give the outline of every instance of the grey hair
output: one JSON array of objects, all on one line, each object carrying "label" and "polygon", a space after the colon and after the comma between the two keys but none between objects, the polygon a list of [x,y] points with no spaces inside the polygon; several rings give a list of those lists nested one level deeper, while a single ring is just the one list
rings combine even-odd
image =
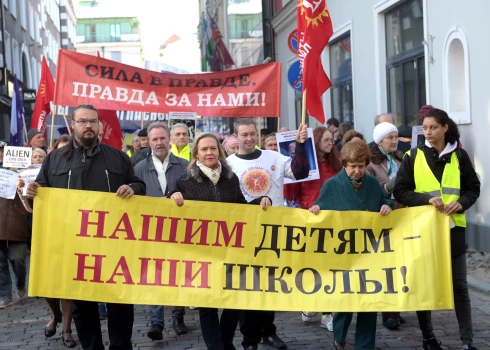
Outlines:
[{"label": "grey hair", "polygon": [[390,113],[384,113],[380,114],[376,116],[374,122],[376,127],[379,123],[380,125],[380,119],[382,116],[387,115],[391,117],[393,121],[392,125],[393,123],[394,125],[395,120],[392,114]]},{"label": "grey hair", "polygon": [[168,138],[170,135],[169,130],[167,124],[161,121],[155,121],[151,123],[150,123],[148,127],[147,128],[147,133],[149,137],[151,130],[158,128],[162,128],[166,131]]},{"label": "grey hair", "polygon": [[[179,128],[185,128],[189,136],[189,128],[186,124],[182,123],[176,123],[178,124],[173,125],[170,131],[170,133],[173,133],[174,129]],[[167,129],[168,131],[168,128]]]},{"label": "grey hair", "polygon": [[133,142],[136,138],[140,138],[139,137],[136,133],[135,135],[133,135],[132,140]]},{"label": "grey hair", "polygon": [[47,156],[46,152],[43,149],[39,148],[34,148],[32,152],[33,155],[35,153],[33,152],[38,152],[42,154],[45,158]]},{"label": "grey hair", "polygon": [[253,118],[240,118],[238,119],[237,119],[234,125],[234,131],[237,135],[238,133],[238,129],[240,126],[247,125],[254,125],[256,130],[257,130],[257,126]]}]

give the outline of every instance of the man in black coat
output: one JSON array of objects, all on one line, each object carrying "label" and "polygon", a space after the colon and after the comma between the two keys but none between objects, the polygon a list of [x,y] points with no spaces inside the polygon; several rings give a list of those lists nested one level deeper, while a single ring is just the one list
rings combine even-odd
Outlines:
[{"label": "man in black coat", "polygon": [[[98,141],[99,116],[97,109],[90,105],[80,105],[74,110],[72,123],[74,140],[66,146],[53,151],[46,157],[36,181],[28,186],[27,195],[30,200],[35,197],[39,187],[47,187],[106,192],[111,192],[123,198],[129,198],[135,195],[146,195],[146,187],[144,182],[134,175],[134,171],[128,156],[121,151]],[[73,300],[71,305],[78,336],[83,349],[100,350],[104,349],[101,332],[97,302],[78,300]],[[110,349],[132,350],[131,340],[134,317],[133,304],[123,304],[107,303]]]}]

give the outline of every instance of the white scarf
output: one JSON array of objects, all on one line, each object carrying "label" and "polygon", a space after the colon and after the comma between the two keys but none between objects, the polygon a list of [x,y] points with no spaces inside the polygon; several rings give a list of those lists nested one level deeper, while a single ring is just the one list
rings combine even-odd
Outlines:
[{"label": "white scarf", "polygon": [[212,169],[208,167],[203,164],[198,160],[197,159],[196,164],[205,175],[212,181],[215,186],[219,180],[221,172],[222,172],[222,166],[219,160],[216,169]]}]

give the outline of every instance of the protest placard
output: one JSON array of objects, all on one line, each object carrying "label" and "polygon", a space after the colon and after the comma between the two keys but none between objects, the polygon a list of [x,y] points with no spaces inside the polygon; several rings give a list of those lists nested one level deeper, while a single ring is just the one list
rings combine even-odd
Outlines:
[{"label": "protest placard", "polygon": [[[294,180],[287,178],[283,179],[285,184],[315,180],[320,178],[316,157],[316,150],[314,144],[313,133],[312,128],[308,128],[308,137],[305,143],[306,144],[307,156],[309,161],[310,167],[309,175],[306,179],[298,180]],[[287,131],[289,132],[277,133],[276,138],[278,145],[279,152],[285,156],[293,158],[296,150],[296,137],[297,131]]]},{"label": "protest placard", "polygon": [[32,148],[28,147],[6,146],[4,149],[4,155],[3,166],[6,168],[28,168],[32,163]]},{"label": "protest placard", "polygon": [[16,192],[16,184],[18,176],[16,172],[5,169],[0,169],[0,198],[14,199]]},{"label": "protest placard", "polygon": [[190,144],[194,143],[196,126],[197,113],[193,112],[169,112],[169,130],[176,124],[184,124],[188,127],[189,133]]},{"label": "protest placard", "polygon": [[38,175],[40,170],[40,167],[36,166],[31,169],[24,170],[18,173],[20,177],[24,182],[23,192],[23,196],[27,196],[27,188],[30,183],[34,182]]}]

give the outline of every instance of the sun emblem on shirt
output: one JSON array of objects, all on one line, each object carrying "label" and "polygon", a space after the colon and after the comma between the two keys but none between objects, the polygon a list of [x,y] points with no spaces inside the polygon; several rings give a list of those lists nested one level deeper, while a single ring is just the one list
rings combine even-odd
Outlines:
[{"label": "sun emblem on shirt", "polygon": [[269,179],[267,175],[263,172],[258,170],[251,171],[253,172],[248,173],[245,179],[244,183],[246,187],[247,190],[252,193],[256,194],[264,192],[268,187],[269,185]]}]

